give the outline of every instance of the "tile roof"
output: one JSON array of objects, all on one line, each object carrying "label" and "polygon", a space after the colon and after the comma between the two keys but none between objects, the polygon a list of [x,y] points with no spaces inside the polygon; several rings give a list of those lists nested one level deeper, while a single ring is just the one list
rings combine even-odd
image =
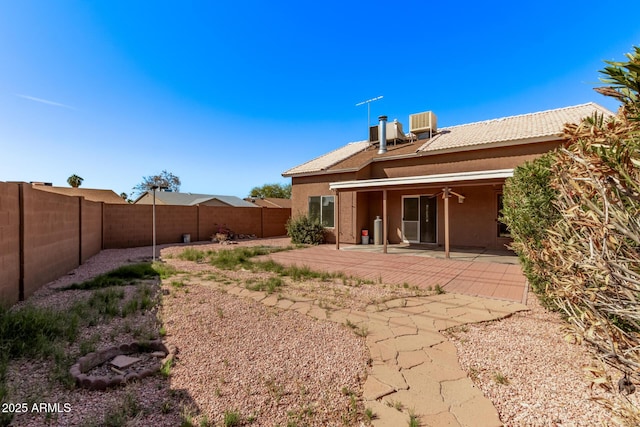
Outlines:
[{"label": "tile roof", "polygon": [[352,142],[331,152],[318,157],[286,171],[281,175],[286,176],[323,171],[340,162],[366,149],[369,145],[369,141],[361,141],[357,142]]},{"label": "tile roof", "polygon": [[585,117],[590,116],[595,112],[611,115],[615,114],[594,102],[580,105],[460,125],[438,129],[437,135],[425,142],[420,141],[410,144],[389,145],[387,154],[377,155],[377,148],[373,148],[367,141],[352,143],[284,172],[282,176],[311,175],[329,170],[334,171],[359,169],[371,160],[387,157],[421,155],[446,151],[455,151],[469,149],[480,149],[487,145],[501,143],[508,145],[522,144],[534,139],[551,141],[562,138],[564,125],[568,123],[578,123]]},{"label": "tile roof", "polygon": [[[189,193],[184,193],[164,191],[156,191],[156,199],[167,205],[175,205],[192,206],[204,203],[214,199],[216,199],[224,203],[234,207],[257,207],[251,203],[247,202],[236,196],[216,195]],[[134,202],[137,203],[147,194],[145,193]]]},{"label": "tile roof", "polygon": [[492,143],[549,137],[557,138],[562,136],[564,125],[568,123],[578,123],[584,118],[592,115],[594,111],[608,115],[614,114],[594,102],[580,105],[545,111],[514,116],[455,126],[439,129],[436,136],[419,147],[417,151],[424,152],[461,147],[466,147]]},{"label": "tile roof", "polygon": [[291,199],[277,198],[267,198],[249,197],[244,199],[254,204],[262,207],[277,208],[292,208],[292,203]]},{"label": "tile roof", "polygon": [[63,187],[59,187],[40,185],[33,185],[32,187],[38,190],[69,196],[81,196],[90,201],[107,203],[112,204],[124,204],[128,203],[112,190],[83,188]]}]

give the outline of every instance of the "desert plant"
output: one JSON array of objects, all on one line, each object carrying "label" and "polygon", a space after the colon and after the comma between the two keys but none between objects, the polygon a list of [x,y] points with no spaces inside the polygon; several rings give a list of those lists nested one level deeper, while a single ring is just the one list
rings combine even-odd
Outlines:
[{"label": "desert plant", "polygon": [[[601,80],[610,85],[596,90],[623,103],[616,116],[606,117],[600,113],[595,113],[578,124],[565,124],[566,144],[557,151],[549,170],[549,187],[541,190],[555,192],[553,206],[557,211],[557,216],[552,212],[552,221],[538,224],[534,222],[522,241],[522,252],[529,262],[533,274],[544,279],[544,293],[566,316],[571,325],[571,335],[578,342],[585,341],[593,345],[602,360],[621,371],[622,376],[636,382],[640,379],[640,243],[640,49],[635,46],[633,54],[628,54],[626,62],[608,62]],[[640,410],[634,407],[624,416],[631,425],[640,417]],[[542,237],[535,233],[546,226]],[[604,374],[598,381],[608,382]],[[527,241],[527,235],[535,236]]]},{"label": "desert plant", "polygon": [[284,283],[281,278],[277,277],[271,277],[264,280],[259,281],[254,284],[247,284],[247,289],[257,291],[265,291],[268,295],[273,293],[284,285]]},{"label": "desert plant", "polygon": [[240,426],[242,422],[242,420],[241,416],[237,411],[233,410],[229,411],[224,411],[223,419],[223,423],[225,427],[231,427]]},{"label": "desert plant", "polygon": [[160,374],[164,377],[169,377],[171,374],[171,369],[173,365],[173,358],[168,358],[163,364],[160,369]]},{"label": "desert plant", "polygon": [[501,220],[509,227],[513,240],[511,247],[518,254],[525,274],[534,290],[538,295],[545,306],[549,307],[549,300],[545,292],[546,287],[549,281],[548,272],[544,267],[546,261],[540,256],[542,247],[547,240],[548,229],[554,225],[560,218],[560,214],[554,204],[559,193],[551,185],[552,176],[551,167],[556,160],[557,153],[553,152],[515,168],[513,177],[506,180],[504,190],[503,207]]},{"label": "desert plant", "polygon": [[493,378],[496,383],[502,385],[509,385],[510,382],[507,377],[503,374],[499,372],[496,372]]},{"label": "desert plant", "polygon": [[409,421],[408,423],[409,427],[419,427],[420,425],[419,415],[415,414],[413,410],[410,410],[409,413]]},{"label": "desert plant", "polygon": [[205,260],[213,251],[207,251],[207,252],[197,249],[191,248],[187,248],[176,256],[182,260],[186,260],[194,262],[201,262]]},{"label": "desert plant", "polygon": [[317,245],[325,242],[325,230],[319,221],[311,219],[310,217],[302,215],[302,216],[293,217],[288,220],[286,224],[287,235],[291,238],[292,243],[297,244],[306,244]]}]

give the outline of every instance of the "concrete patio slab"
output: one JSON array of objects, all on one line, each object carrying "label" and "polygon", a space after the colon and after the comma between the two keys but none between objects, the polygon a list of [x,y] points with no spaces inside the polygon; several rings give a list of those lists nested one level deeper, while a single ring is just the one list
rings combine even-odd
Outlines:
[{"label": "concrete patio slab", "polygon": [[[417,251],[413,251],[411,256],[394,252],[385,254],[374,251],[349,249],[337,250],[331,245],[320,245],[297,250],[279,252],[264,256],[284,265],[307,266],[314,270],[336,273],[340,272],[352,277],[369,280],[375,283],[393,284],[407,287],[414,286],[424,289],[434,288],[438,285],[449,294],[454,293],[518,302],[526,302],[526,281],[516,257],[507,255],[479,256],[472,257],[468,260],[452,259],[442,259],[424,255]],[[386,308],[394,308],[388,304],[401,304],[401,301],[385,302]]]}]

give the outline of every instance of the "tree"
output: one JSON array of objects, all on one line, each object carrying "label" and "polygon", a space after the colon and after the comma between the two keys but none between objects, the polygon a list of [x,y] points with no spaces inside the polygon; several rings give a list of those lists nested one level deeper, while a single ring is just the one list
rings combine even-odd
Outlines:
[{"label": "tree", "polygon": [[279,184],[266,184],[260,187],[254,187],[250,192],[249,197],[266,198],[278,198],[291,199],[291,184]]},{"label": "tree", "polygon": [[164,188],[174,192],[178,192],[181,184],[180,178],[165,170],[164,170],[159,174],[151,176],[143,177],[143,181],[134,187],[132,188],[137,195],[140,195],[149,191],[155,186]]},{"label": "tree", "polygon": [[84,179],[81,177],[75,174],[73,174],[67,179],[67,183],[72,187],[74,188],[78,188],[82,183]]},{"label": "tree", "polygon": [[120,197],[128,203],[133,203],[133,201],[129,198],[127,193],[123,192],[120,195]]}]

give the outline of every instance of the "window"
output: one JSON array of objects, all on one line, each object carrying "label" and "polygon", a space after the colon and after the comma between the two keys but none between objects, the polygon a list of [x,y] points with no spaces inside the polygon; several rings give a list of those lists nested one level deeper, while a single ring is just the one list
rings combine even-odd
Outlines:
[{"label": "window", "polygon": [[313,196],[309,198],[309,217],[313,220],[317,220],[325,227],[334,227],[334,196]]},{"label": "window", "polygon": [[497,223],[497,236],[504,238],[510,238],[511,234],[509,229],[507,225],[501,221],[502,216],[503,204],[503,195],[498,193],[497,198],[497,210],[498,214]]}]

